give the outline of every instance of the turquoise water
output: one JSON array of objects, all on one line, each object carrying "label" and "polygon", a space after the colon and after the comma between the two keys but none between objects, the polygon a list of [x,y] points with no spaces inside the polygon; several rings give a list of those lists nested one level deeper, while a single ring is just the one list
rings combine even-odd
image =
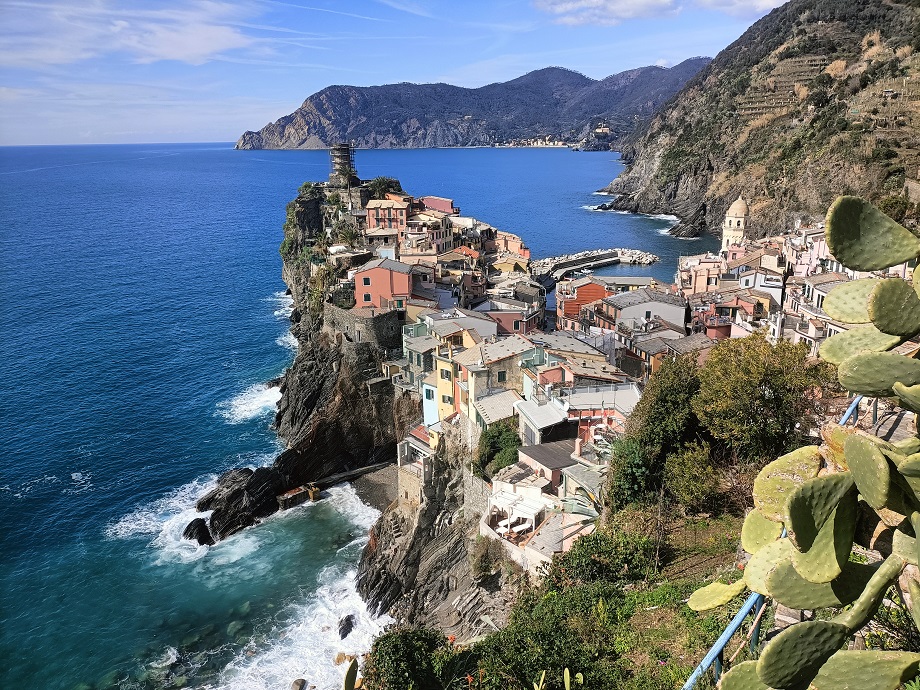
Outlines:
[{"label": "turquoise water", "polygon": [[[354,590],[354,568],[375,515],[347,486],[334,488],[330,500],[291,511],[209,549],[181,540],[181,531],[194,514],[194,500],[212,486],[217,473],[234,466],[268,464],[280,448],[270,425],[277,393],[262,385],[290,364],[296,344],[286,331],[290,305],[280,278],[279,245],[285,205],[305,179],[323,179],[329,171],[325,152],[235,152],[229,144],[0,148],[0,311],[5,357],[0,359],[2,565],[0,572],[0,686],[6,688],[155,688],[179,686],[238,689],[283,688],[300,676],[321,689],[338,687],[344,670],[331,662],[336,652],[363,652],[384,621],[369,618]],[[609,182],[621,169],[613,154],[545,150],[448,149],[356,152],[359,175],[395,175],[411,193],[452,196],[465,213],[524,236],[537,256],[608,246],[636,246],[662,255],[663,263],[646,269],[611,269],[671,279],[677,254],[700,251],[711,241],[687,242],[660,235],[668,220],[586,210],[605,199],[591,192]],[[334,627],[349,612],[360,617],[356,632],[341,642]]]}]

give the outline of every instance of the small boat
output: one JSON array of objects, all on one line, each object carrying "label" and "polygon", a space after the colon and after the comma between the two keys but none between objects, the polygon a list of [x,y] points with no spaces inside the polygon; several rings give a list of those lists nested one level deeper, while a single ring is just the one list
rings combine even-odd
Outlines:
[{"label": "small boat", "polygon": [[588,276],[593,274],[593,270],[585,268],[586,269],[579,269],[575,271],[575,274],[578,275]]}]

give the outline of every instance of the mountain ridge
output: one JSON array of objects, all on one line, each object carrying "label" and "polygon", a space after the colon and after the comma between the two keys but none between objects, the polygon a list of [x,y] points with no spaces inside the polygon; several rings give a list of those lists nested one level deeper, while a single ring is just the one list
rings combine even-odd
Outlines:
[{"label": "mountain ridge", "polygon": [[762,234],[783,230],[797,220],[820,219],[835,196],[850,193],[868,197],[901,219],[910,220],[920,196],[917,178],[920,165],[920,1],[911,0],[792,0],[759,20],[720,53],[649,120],[624,140],[622,150],[627,169],[605,189],[616,196],[612,208],[643,213],[672,213],[682,218],[674,233],[690,237],[718,228],[729,205],[741,194],[750,201],[752,226]]},{"label": "mountain ridge", "polygon": [[545,67],[504,82],[496,82],[473,89],[443,83],[419,84],[408,82],[365,87],[331,85],[309,96],[297,110],[256,131],[246,131],[236,143],[236,149],[295,149],[326,148],[332,143],[348,141],[361,148],[376,148],[493,145],[548,136],[569,141],[584,139],[600,123],[607,124],[612,132],[604,137],[606,145],[632,130],[638,118],[647,117],[708,63],[709,58],[693,57],[670,68],[649,66],[631,69],[596,80],[569,68]]}]

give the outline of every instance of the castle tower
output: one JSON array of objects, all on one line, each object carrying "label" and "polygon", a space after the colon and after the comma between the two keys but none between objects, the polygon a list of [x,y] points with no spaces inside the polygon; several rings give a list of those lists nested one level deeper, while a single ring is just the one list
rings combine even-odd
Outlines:
[{"label": "castle tower", "polygon": [[356,174],[354,159],[354,149],[350,143],[340,143],[331,145],[329,150],[331,166],[331,172],[329,180],[331,186],[340,187],[347,187],[356,184],[361,184]]},{"label": "castle tower", "polygon": [[722,233],[722,242],[721,249],[724,253],[730,245],[740,245],[743,241],[745,237],[745,232],[748,227],[749,221],[749,207],[745,200],[739,195],[738,199],[734,201],[728,210],[723,224]]}]

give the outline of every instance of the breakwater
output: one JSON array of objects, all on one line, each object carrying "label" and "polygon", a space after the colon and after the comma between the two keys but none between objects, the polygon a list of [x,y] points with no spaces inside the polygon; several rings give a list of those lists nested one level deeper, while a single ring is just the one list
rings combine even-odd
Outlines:
[{"label": "breakwater", "polygon": [[530,269],[532,274],[543,282],[549,282],[554,283],[570,273],[580,270],[597,268],[616,264],[649,265],[657,262],[661,259],[655,254],[639,250],[626,248],[616,248],[604,250],[590,250],[542,259],[532,262]]}]

